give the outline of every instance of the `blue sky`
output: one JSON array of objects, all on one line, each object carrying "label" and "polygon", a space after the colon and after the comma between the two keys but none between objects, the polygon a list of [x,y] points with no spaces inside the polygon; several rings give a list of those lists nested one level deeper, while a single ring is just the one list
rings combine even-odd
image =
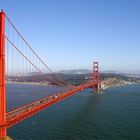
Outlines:
[{"label": "blue sky", "polygon": [[53,70],[68,69],[77,69],[81,68],[92,69],[92,61],[99,61],[100,65],[102,71],[110,70],[121,71],[128,71],[132,72],[136,71],[140,71],[140,4],[140,0],[19,0],[4,0],[0,2],[0,9],[4,9],[8,17],[10,18],[33,48],[41,57]]}]

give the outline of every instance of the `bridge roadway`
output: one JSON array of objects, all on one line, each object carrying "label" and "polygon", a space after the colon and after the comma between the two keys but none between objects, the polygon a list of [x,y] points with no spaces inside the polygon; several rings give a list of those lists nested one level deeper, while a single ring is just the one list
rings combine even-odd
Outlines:
[{"label": "bridge roadway", "polygon": [[45,98],[38,100],[32,103],[16,109],[7,113],[6,115],[7,125],[6,123],[7,128],[11,127],[16,124],[32,116],[46,108],[47,108],[52,105],[68,97],[73,95],[78,92],[83,90],[94,86],[100,83],[99,80],[97,83],[96,81],[94,82],[86,83],[86,84],[78,86],[73,87],[66,91],[60,93],[54,94],[56,95],[49,96]]}]

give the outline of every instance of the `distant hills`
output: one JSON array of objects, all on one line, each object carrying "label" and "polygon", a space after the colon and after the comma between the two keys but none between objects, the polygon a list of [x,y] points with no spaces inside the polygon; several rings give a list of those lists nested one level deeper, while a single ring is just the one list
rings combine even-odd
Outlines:
[{"label": "distant hills", "polygon": [[[84,82],[90,81],[93,80],[92,77],[92,71],[87,69],[79,69],[75,70],[64,70],[58,71],[58,72],[53,74],[49,73],[36,73],[38,72],[31,73],[27,74],[29,75],[23,76],[19,75],[13,76],[7,75],[6,78],[7,82],[11,82],[28,83],[37,83],[49,85],[57,85],[59,81],[59,83],[64,84],[64,81],[63,81],[59,79],[61,78],[67,81],[73,85],[78,85]],[[101,79],[103,82],[105,87],[108,87],[116,85],[121,85],[135,83],[140,82],[140,75],[139,75],[120,73],[113,71],[105,71],[100,73],[101,77]],[[59,78],[57,77],[61,77]]]},{"label": "distant hills", "polygon": [[[92,73],[92,71],[87,69],[80,69],[74,70],[75,69],[71,70],[64,70],[58,71],[55,73],[66,74],[75,74],[73,75],[77,74],[81,75],[82,74],[88,74]],[[100,73],[109,74],[114,74],[118,75],[122,76],[120,75],[128,77],[133,77],[140,78],[140,73],[132,73],[122,72],[122,73],[115,71],[103,71]]]},{"label": "distant hills", "polygon": [[57,73],[70,74],[86,74],[91,73],[91,71],[87,69],[78,69],[76,70],[62,70],[57,72]]}]

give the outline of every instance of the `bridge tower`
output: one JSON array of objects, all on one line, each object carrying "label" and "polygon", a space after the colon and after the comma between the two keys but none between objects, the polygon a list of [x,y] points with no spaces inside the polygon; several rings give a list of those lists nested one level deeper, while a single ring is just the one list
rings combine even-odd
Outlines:
[{"label": "bridge tower", "polygon": [[99,69],[98,62],[93,62],[93,82],[97,82],[97,83],[93,88],[94,93],[95,92],[99,92],[101,86],[100,85],[100,80]]},{"label": "bridge tower", "polygon": [[6,121],[6,91],[5,76],[5,14],[3,10],[2,11],[1,13],[0,11],[0,140],[6,138],[7,134]]}]

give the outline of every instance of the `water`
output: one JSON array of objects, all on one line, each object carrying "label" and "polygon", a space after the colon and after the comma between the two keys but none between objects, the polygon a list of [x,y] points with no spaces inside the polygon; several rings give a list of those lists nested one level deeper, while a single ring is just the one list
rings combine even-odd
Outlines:
[{"label": "water", "polygon": [[[7,134],[15,140],[140,140],[140,85],[130,85],[123,87],[111,88],[106,90],[102,93],[98,95],[91,93],[93,92],[89,89],[83,92],[78,93],[75,95],[61,102],[54,105],[32,117],[9,129]],[[44,88],[39,87],[42,94],[43,94]],[[40,95],[36,94],[35,98],[38,96],[40,99]]]}]

